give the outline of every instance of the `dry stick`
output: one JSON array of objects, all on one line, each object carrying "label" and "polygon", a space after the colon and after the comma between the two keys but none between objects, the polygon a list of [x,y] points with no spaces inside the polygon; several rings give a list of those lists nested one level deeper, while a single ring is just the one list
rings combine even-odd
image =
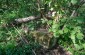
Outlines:
[{"label": "dry stick", "polygon": [[27,22],[33,20],[40,18],[40,16],[34,17],[36,16],[29,16],[29,17],[16,19],[14,21],[18,23],[22,23]]},{"label": "dry stick", "polygon": [[32,50],[34,54],[35,55],[36,55],[36,52],[33,50]]},{"label": "dry stick", "polygon": [[41,16],[39,15],[37,16],[30,16],[25,18],[21,18],[15,19],[9,23],[5,25],[8,27],[10,27],[21,26],[22,23],[24,23],[34,20],[41,18]]}]

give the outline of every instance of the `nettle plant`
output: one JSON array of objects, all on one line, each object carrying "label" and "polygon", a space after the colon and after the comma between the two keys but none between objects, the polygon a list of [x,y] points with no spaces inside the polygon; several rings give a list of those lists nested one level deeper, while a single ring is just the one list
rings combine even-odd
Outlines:
[{"label": "nettle plant", "polygon": [[[55,38],[57,38],[58,39],[58,43],[61,44],[64,46],[64,45],[67,46],[73,44],[74,47],[78,50],[84,47],[84,46],[83,46],[84,44],[82,42],[84,38],[84,36],[82,32],[81,22],[82,22],[82,20],[81,21],[79,21],[80,18],[71,19],[71,18],[62,18],[59,20],[59,22],[57,22],[53,20],[53,21],[51,22],[51,26],[49,30],[54,33],[53,34]],[[68,19],[69,19],[69,20]],[[67,20],[68,20],[68,21]],[[67,44],[67,45],[66,45]]]},{"label": "nettle plant", "polygon": [[[84,19],[83,15],[81,18],[81,15],[80,15],[78,10],[82,7],[76,7],[80,5],[79,4],[82,6],[81,2],[83,1],[75,0],[66,0],[62,1],[64,0],[58,1],[60,0],[54,1],[50,1],[50,0],[46,3],[49,4],[50,7],[48,8],[51,9],[55,10],[56,13],[55,16],[51,17],[54,19],[52,21],[48,21],[49,26],[50,24],[50,29],[49,29],[52,33],[53,31],[54,38],[58,39],[58,43],[64,45],[62,46],[67,46],[72,45],[72,47],[77,49],[78,50],[79,50],[83,48],[84,48],[85,44],[84,43],[84,36],[82,30],[82,25],[84,24],[82,24],[84,21],[83,17]],[[75,13],[75,14],[72,13],[76,12]],[[51,3],[51,7],[50,5]],[[71,17],[72,16],[74,17]]]}]

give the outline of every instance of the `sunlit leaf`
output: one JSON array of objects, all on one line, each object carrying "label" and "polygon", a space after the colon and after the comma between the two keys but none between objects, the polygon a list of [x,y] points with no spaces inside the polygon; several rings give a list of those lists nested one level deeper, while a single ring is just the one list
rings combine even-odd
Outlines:
[{"label": "sunlit leaf", "polygon": [[83,48],[85,48],[85,44],[82,44]]},{"label": "sunlit leaf", "polygon": [[78,39],[82,40],[83,38],[83,34],[81,33],[77,33],[77,37],[76,35],[77,39]]},{"label": "sunlit leaf", "polygon": [[71,30],[71,35],[77,34],[75,33],[77,32],[73,30],[72,32]]},{"label": "sunlit leaf", "polygon": [[77,2],[77,0],[71,0],[72,5],[73,4],[76,4]]},{"label": "sunlit leaf", "polygon": [[75,35],[71,35],[70,37],[74,44],[75,44]]},{"label": "sunlit leaf", "polygon": [[81,49],[81,46],[77,44],[74,44],[74,45],[77,50]]},{"label": "sunlit leaf", "polygon": [[64,28],[64,33],[68,33],[69,29],[68,28]]},{"label": "sunlit leaf", "polygon": [[59,30],[59,34],[63,34],[63,30]]}]

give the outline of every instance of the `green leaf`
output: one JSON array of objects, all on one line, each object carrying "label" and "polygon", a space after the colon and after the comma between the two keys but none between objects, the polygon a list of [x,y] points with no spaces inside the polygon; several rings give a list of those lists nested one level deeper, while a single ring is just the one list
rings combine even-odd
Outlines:
[{"label": "green leaf", "polygon": [[66,22],[66,18],[62,18],[64,19],[61,19],[61,22]]},{"label": "green leaf", "polygon": [[68,28],[64,28],[64,33],[68,33],[69,29]]},{"label": "green leaf", "polygon": [[56,29],[52,29],[52,30],[55,34],[56,30]]},{"label": "green leaf", "polygon": [[71,39],[75,39],[75,35],[71,35],[70,39],[71,37]]},{"label": "green leaf", "polygon": [[74,30],[72,32],[76,34],[76,33],[81,32],[80,29],[81,31],[81,27],[77,26],[78,27],[74,27]]},{"label": "green leaf", "polygon": [[83,38],[83,34],[81,33],[77,33],[77,39],[78,39],[82,40]]},{"label": "green leaf", "polygon": [[77,26],[77,29],[80,30],[82,28],[79,26]]},{"label": "green leaf", "polygon": [[84,49],[85,47],[85,43],[81,45],[83,46]]},{"label": "green leaf", "polygon": [[63,30],[59,30],[59,34],[63,34]]},{"label": "green leaf", "polygon": [[52,28],[56,28],[58,26],[54,24],[53,26],[52,24]]},{"label": "green leaf", "polygon": [[57,38],[60,36],[56,33],[53,33],[54,37],[58,37]]},{"label": "green leaf", "polygon": [[50,20],[46,23],[51,24],[52,24],[52,20]]},{"label": "green leaf", "polygon": [[70,37],[74,44],[75,44],[75,35],[71,35]]},{"label": "green leaf", "polygon": [[73,30],[72,32],[71,30],[71,35],[77,34],[75,33],[77,32]]},{"label": "green leaf", "polygon": [[73,4],[75,4],[79,1],[75,0],[71,0],[72,5]]},{"label": "green leaf", "polygon": [[78,23],[83,23],[84,22],[84,18],[82,17],[77,17],[76,19]]},{"label": "green leaf", "polygon": [[81,49],[81,46],[77,44],[74,44],[74,45],[77,50]]}]

